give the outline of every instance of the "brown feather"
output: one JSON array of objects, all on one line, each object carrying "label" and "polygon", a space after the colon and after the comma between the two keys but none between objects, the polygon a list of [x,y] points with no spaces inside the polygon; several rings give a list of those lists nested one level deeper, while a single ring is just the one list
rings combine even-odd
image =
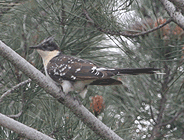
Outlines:
[{"label": "brown feather", "polygon": [[80,59],[74,57],[62,55],[63,56],[59,55],[50,60],[50,61],[47,66],[47,72],[51,78],[57,81],[57,82],[61,82],[58,77],[59,77],[64,80],[69,80],[73,81],[78,80],[84,80],[89,79],[94,80],[104,77],[102,78],[106,78],[116,75],[109,71],[109,72],[98,71],[98,72],[94,70],[93,72],[92,68],[95,67],[99,67],[89,61]]}]

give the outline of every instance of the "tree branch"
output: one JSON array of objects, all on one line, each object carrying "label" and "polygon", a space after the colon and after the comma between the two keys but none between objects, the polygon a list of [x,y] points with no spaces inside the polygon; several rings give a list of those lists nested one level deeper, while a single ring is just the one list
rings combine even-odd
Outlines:
[{"label": "tree branch", "polygon": [[163,123],[162,123],[158,126],[164,126],[170,124],[177,119],[180,115],[184,113],[184,110],[182,110],[176,114],[172,119],[167,122]]},{"label": "tree branch", "polygon": [[182,110],[178,112],[172,119],[167,122],[164,123],[160,122],[154,126],[151,137],[150,136],[150,140],[154,140],[156,137],[160,136],[159,131],[160,133],[159,129],[160,131],[160,127],[165,126],[172,123],[173,122],[178,118],[179,118],[180,115],[184,113],[184,110]]},{"label": "tree branch", "polygon": [[54,140],[54,139],[36,130],[21,123],[4,115],[0,113],[0,125],[4,127],[14,131],[22,136],[30,139],[45,140]]},{"label": "tree branch", "polygon": [[86,17],[93,26],[97,28],[96,29],[104,33],[112,35],[117,35],[117,36],[121,35],[127,37],[135,37],[142,36],[157,30],[163,27],[168,24],[172,21],[172,19],[168,19],[165,23],[158,25],[158,26],[146,31],[144,31],[140,33],[136,33],[132,34],[128,33],[125,31],[124,32],[120,31],[111,31],[104,29],[103,29],[98,25],[95,23],[93,19],[91,19],[91,18],[86,10],[83,10],[83,12]]},{"label": "tree branch", "polygon": [[184,29],[184,17],[180,11],[174,6],[174,4],[167,0],[160,0],[163,5],[168,13],[175,23],[183,29]]},{"label": "tree branch", "polygon": [[157,116],[156,123],[153,128],[152,133],[150,139],[150,140],[154,140],[155,138],[160,136],[160,130],[161,126],[164,113],[165,109],[165,105],[167,100],[168,86],[170,71],[170,70],[166,64],[167,63],[164,63],[164,67],[165,71],[164,72],[165,74],[163,79],[164,79],[163,83],[162,84],[161,97],[160,101],[159,112]]},{"label": "tree branch", "polygon": [[171,2],[178,8],[182,10],[181,12],[184,13],[184,0],[168,0]]},{"label": "tree branch", "polygon": [[21,108],[21,111],[18,113],[14,115],[6,115],[11,118],[16,118],[20,117],[20,116],[22,113],[23,112]]},{"label": "tree branch", "polygon": [[55,98],[61,103],[63,104],[71,110],[77,117],[81,119],[82,123],[83,122],[97,134],[101,137],[105,139],[114,140],[122,140],[122,138],[121,138],[109,128],[98,119],[82,105],[79,105],[79,102],[69,95],[70,94],[65,95],[61,90],[52,80],[48,78],[29,63],[23,58],[6,45],[1,41],[0,42],[0,55],[1,55],[11,62],[11,63],[17,67],[29,77],[33,80],[39,85],[47,92]]},{"label": "tree branch", "polygon": [[0,104],[2,102],[4,97],[9,95],[11,92],[15,90],[21,86],[22,86],[30,82],[31,80],[32,79],[27,79],[29,80],[26,80],[16,85],[4,93],[3,94],[0,98]]},{"label": "tree branch", "polygon": [[151,118],[153,119],[153,120],[156,125],[156,121],[154,117],[153,111],[151,106],[151,102],[150,105]]}]

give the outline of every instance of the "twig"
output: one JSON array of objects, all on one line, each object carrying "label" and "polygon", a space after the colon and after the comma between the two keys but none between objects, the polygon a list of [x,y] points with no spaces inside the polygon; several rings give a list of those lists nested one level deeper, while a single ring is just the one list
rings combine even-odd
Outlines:
[{"label": "twig", "polygon": [[58,128],[54,128],[56,129],[52,131],[48,136],[53,137],[51,136],[55,135],[55,133],[58,133],[61,128],[59,126]]},{"label": "twig", "polygon": [[17,118],[21,116],[19,115],[21,115],[23,111],[21,110],[18,114],[12,115],[6,115],[11,118]]},{"label": "twig", "polygon": [[29,80],[26,80],[20,83],[13,87],[9,90],[4,93],[3,94],[0,98],[0,104],[2,102],[4,97],[9,95],[11,92],[15,90],[21,86],[22,86],[30,82],[31,80],[32,79],[27,79]]},{"label": "twig", "polygon": [[150,107],[151,117],[156,125],[156,123],[157,123],[155,119],[154,118],[153,110],[152,109],[151,104],[150,102]]},{"label": "twig", "polygon": [[164,126],[170,124],[174,121],[182,114],[184,114],[184,110],[182,110],[176,114],[172,119],[167,122],[159,124],[159,126]]},{"label": "twig", "polygon": [[170,23],[172,20],[171,18],[166,21],[165,23],[158,25],[158,26],[146,31],[140,32],[142,33],[129,34],[124,31],[125,32],[119,31],[111,31],[104,29],[102,29],[99,25],[95,23],[93,19],[91,18],[86,10],[83,10],[83,12],[86,17],[93,26],[97,28],[97,30],[98,30],[104,33],[112,35],[117,35],[117,36],[121,35],[127,37],[136,37],[140,36],[145,35],[161,28]]},{"label": "twig", "polygon": [[[24,105],[22,101],[22,106],[20,110],[22,110],[20,112],[14,115],[15,114],[9,115],[7,115],[8,117],[13,118],[17,118],[21,116],[23,112],[23,109]],[[10,105],[10,109],[11,107],[14,103],[14,101],[11,101]]]},{"label": "twig", "polygon": [[0,5],[2,5],[6,8],[1,8],[0,14],[0,18],[3,14],[5,14],[13,8],[14,6],[22,4],[17,1],[18,2],[12,2],[0,1]]},{"label": "twig", "polygon": [[160,136],[160,131],[159,131],[161,126],[159,125],[162,124],[162,119],[165,108],[165,104],[167,100],[167,97],[166,96],[168,92],[168,80],[169,82],[168,77],[169,73],[170,75],[170,70],[166,64],[164,64],[165,71],[163,72],[167,73],[163,76],[165,77],[163,82],[162,85],[161,97],[162,97],[160,100],[159,114],[157,115],[156,124],[154,125],[150,139],[150,140],[154,140],[156,136],[157,137]]},{"label": "twig", "polygon": [[160,102],[159,113],[156,121],[158,125],[161,123],[163,115],[165,108],[165,104],[167,100],[167,96],[166,96],[168,92],[168,84],[169,80],[170,70],[167,65],[168,64],[164,63],[164,69],[165,69],[164,73],[166,73],[164,76],[164,80],[162,84],[162,88],[161,95],[162,99],[161,97]]}]

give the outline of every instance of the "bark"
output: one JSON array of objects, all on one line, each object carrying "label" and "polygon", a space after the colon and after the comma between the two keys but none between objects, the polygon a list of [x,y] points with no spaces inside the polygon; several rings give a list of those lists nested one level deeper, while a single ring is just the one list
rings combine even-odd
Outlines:
[{"label": "bark", "polygon": [[0,126],[2,126],[14,131],[23,137],[30,138],[28,139],[41,140],[54,140],[54,139],[36,130],[21,123],[4,115],[0,113]]},{"label": "bark", "polygon": [[183,29],[184,29],[184,16],[182,14],[180,9],[177,9],[175,5],[171,2],[167,0],[160,0],[163,5],[168,13],[175,23]]}]

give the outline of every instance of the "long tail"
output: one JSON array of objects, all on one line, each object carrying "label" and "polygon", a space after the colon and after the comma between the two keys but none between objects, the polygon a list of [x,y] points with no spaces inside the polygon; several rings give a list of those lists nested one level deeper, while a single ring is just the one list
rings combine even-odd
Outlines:
[{"label": "long tail", "polygon": [[159,73],[159,70],[161,69],[155,68],[131,68],[127,69],[118,69],[118,75],[125,74],[135,75],[142,74],[161,74],[163,73]]},{"label": "long tail", "polygon": [[110,78],[111,77],[115,75],[119,75],[128,74],[132,75],[145,74],[163,74],[165,73],[160,73],[159,70],[161,69],[155,68],[137,68],[121,69],[114,69],[98,68],[102,70],[102,69],[106,69],[102,71],[103,78],[102,79],[98,79],[94,81],[91,83],[89,84],[92,85],[104,85],[102,86],[111,85],[118,85],[122,84],[122,82],[118,80]]}]

